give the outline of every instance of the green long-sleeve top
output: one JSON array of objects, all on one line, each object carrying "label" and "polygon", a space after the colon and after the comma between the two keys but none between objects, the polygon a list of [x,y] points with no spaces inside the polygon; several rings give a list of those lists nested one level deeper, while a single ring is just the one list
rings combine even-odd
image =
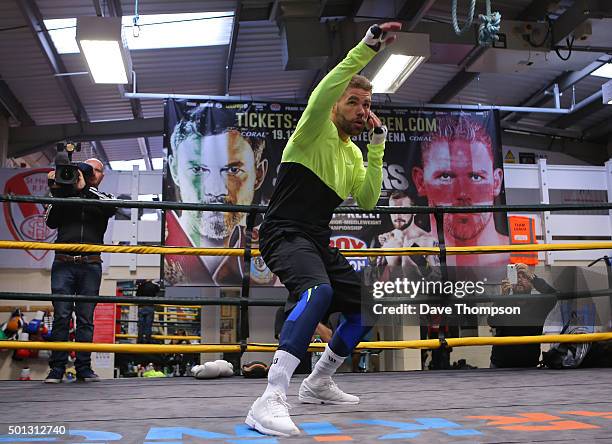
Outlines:
[{"label": "green long-sleeve top", "polygon": [[329,223],[335,209],[351,194],[361,208],[369,209],[376,205],[380,196],[382,181],[382,161],[384,153],[384,144],[368,145],[368,164],[365,168],[361,150],[349,139],[345,141],[340,138],[337,128],[331,120],[331,111],[333,106],[343,94],[352,76],[360,71],[375,56],[376,52],[363,43],[359,43],[319,84],[313,92],[293,134],[284,150],[276,186],[266,214],[266,223],[274,223],[277,227],[307,232],[324,242],[329,240]]}]

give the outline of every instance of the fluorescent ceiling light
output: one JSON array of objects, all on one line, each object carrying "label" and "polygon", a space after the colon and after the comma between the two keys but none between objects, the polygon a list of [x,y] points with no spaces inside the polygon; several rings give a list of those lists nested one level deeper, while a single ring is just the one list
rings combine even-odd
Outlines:
[{"label": "fluorescent ceiling light", "polygon": [[373,87],[373,93],[395,93],[411,74],[423,63],[430,57],[430,43],[428,34],[397,32],[398,39],[393,44],[379,53],[363,71],[364,75],[372,80]]},{"label": "fluorescent ceiling light", "polygon": [[606,63],[596,70],[591,73],[591,75],[596,76],[610,78],[612,78],[612,63]]},{"label": "fluorescent ceiling light", "polygon": [[87,62],[90,73],[95,83],[116,84],[128,84],[132,71],[130,54],[123,37],[121,19],[116,17],[107,17],[87,16],[77,18],[77,42]]},{"label": "fluorescent ceiling light", "polygon": [[115,41],[92,41],[82,40],[81,43],[86,60],[95,83],[128,84],[128,75],[124,66],[119,42]]},{"label": "fluorescent ceiling light", "polygon": [[[122,16],[122,24],[127,45],[130,50],[227,45],[230,39],[234,20],[233,12],[228,12],[210,12],[177,14],[139,15],[138,21],[140,28],[139,36],[134,38],[132,30],[134,16]],[[68,18],[64,19],[57,19],[43,20],[57,49],[60,54],[73,53],[78,53],[79,49],[76,40],[76,18]]]},{"label": "fluorescent ceiling light", "polygon": [[164,159],[160,157],[161,158],[152,158],[151,161],[153,170],[159,170],[163,169],[164,161]]},{"label": "fluorescent ceiling light", "polygon": [[110,165],[113,171],[132,171],[134,164],[138,166],[140,171],[145,171],[146,169],[144,159],[136,159],[138,160],[120,161],[110,161]]},{"label": "fluorescent ceiling light", "polygon": [[426,59],[424,56],[412,56],[397,54],[392,54],[378,72],[372,80],[373,89],[373,93],[394,93],[403,83]]}]

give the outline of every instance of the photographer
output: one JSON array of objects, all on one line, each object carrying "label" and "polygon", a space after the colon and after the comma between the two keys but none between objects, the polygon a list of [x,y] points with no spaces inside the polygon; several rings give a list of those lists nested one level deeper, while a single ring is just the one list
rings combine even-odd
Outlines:
[{"label": "photographer", "polygon": [[[521,315],[514,315],[490,316],[488,320],[490,326],[495,328],[495,337],[522,336],[541,336],[546,317],[556,303],[555,298],[529,301],[527,298],[523,301],[511,303],[502,301],[494,305],[501,307],[510,306],[517,306],[521,308]],[[490,368],[537,367],[540,361],[541,348],[539,344],[525,344],[521,345],[493,345],[490,360]],[[531,295],[534,289],[540,294],[549,294],[556,293],[556,289],[552,287],[543,279],[535,275],[533,271],[525,263],[516,264],[517,278],[516,283],[512,284],[507,278],[501,281],[501,293],[503,297],[510,294],[521,295]]]},{"label": "photographer", "polygon": [[[109,218],[113,217],[116,209],[112,207],[102,207],[79,205],[62,205],[52,204],[47,209],[45,217],[47,226],[58,230],[56,243],[79,243],[102,244]],[[98,296],[100,287],[102,271],[100,254],[79,254],[57,251],[51,270],[51,287],[54,294]],[[83,163],[76,164],[73,183],[66,183],[66,179],[55,181],[56,175],[64,179],[72,173],[65,174],[66,167],[56,160],[56,170],[48,173],[50,193],[55,197],[74,197],[99,200],[112,199],[112,196],[96,190],[104,176],[104,165],[97,159],[90,159]],[[54,315],[51,337],[51,341],[69,341],[69,326],[73,310],[76,315],[76,342],[92,342],[94,329],[93,319],[96,303],[82,302],[53,301]],[[44,382],[49,383],[61,383],[68,360],[68,351],[53,351],[49,361],[51,370]],[[100,380],[91,368],[91,352],[76,352],[75,368],[78,380],[92,382]]]}]

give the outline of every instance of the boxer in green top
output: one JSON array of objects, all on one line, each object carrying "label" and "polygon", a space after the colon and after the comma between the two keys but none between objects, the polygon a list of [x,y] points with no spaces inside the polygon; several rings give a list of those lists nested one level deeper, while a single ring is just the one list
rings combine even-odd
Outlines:
[{"label": "boxer in green top", "polygon": [[[371,27],[364,38],[315,88],[293,134],[284,150],[276,186],[260,230],[260,250],[267,265],[279,278],[289,291],[289,297],[285,308],[287,316],[280,335],[280,343],[269,370],[267,387],[263,395],[253,403],[245,422],[260,433],[282,436],[300,434],[287,412],[286,393],[290,378],[304,355],[317,324],[327,313],[342,312],[343,319],[310,376],[302,383],[299,392],[300,402],[309,403],[358,404],[359,397],[342,392],[330,378],[371,327],[371,322],[361,319],[361,288],[359,276],[338,250],[329,246],[331,232],[329,224],[335,209],[351,194],[361,208],[370,209],[378,202],[382,184],[382,166],[387,129],[370,109],[372,90],[369,80],[357,74],[382,48],[396,40],[391,33],[400,29],[402,24],[393,22]],[[367,127],[370,137],[366,168],[360,149],[352,142],[351,137],[361,134]]]}]

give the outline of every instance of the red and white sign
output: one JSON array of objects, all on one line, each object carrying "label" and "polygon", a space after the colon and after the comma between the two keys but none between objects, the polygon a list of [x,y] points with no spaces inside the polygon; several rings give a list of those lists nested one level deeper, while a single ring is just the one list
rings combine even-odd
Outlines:
[{"label": "red and white sign", "polygon": [[[43,204],[29,203],[11,203],[5,202],[1,204],[3,209],[0,221],[0,235],[2,240],[45,242],[53,242],[57,232],[47,227],[44,220],[45,210]],[[48,194],[47,173],[52,169],[46,168],[24,170],[6,169],[0,170],[0,189],[4,194],[43,196]],[[0,254],[0,267],[13,268],[49,268],[53,258],[52,252],[44,250],[2,250]]]}]

